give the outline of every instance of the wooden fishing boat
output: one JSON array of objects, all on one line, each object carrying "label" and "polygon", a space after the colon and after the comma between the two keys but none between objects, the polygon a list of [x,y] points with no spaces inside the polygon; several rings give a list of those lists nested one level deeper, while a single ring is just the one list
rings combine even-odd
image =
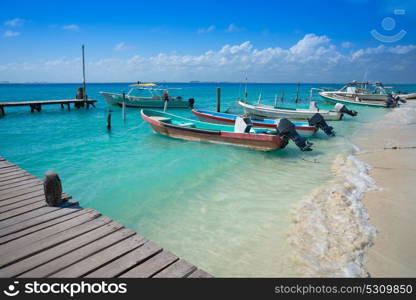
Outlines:
[{"label": "wooden fishing boat", "polygon": [[[201,121],[213,123],[220,124],[234,125],[238,116],[236,115],[226,113],[209,111],[197,109],[193,109],[192,113],[196,115]],[[295,126],[296,131],[303,136],[311,136],[315,134],[318,129],[316,126],[311,126],[306,122],[292,122]],[[251,117],[251,121],[254,127],[269,128],[275,128],[278,124],[280,119],[272,120],[274,119],[252,118]]]},{"label": "wooden fishing boat", "polygon": [[239,100],[238,104],[243,107],[246,114],[253,117],[261,117],[273,119],[283,118],[296,119],[301,119],[305,120],[310,118],[317,113],[321,114],[324,120],[334,121],[341,120],[343,112],[335,110],[320,110],[313,104],[307,109],[283,108],[260,104],[253,105]]},{"label": "wooden fishing boat", "polygon": [[192,108],[194,104],[194,99],[192,98],[186,101],[180,96],[172,96],[170,91],[176,90],[180,90],[180,88],[157,87],[157,85],[153,83],[137,83],[129,85],[130,89],[127,94],[103,92],[100,92],[108,104],[122,107],[123,103],[126,107],[143,108],[164,108],[165,105],[170,108]]},{"label": "wooden fishing boat", "polygon": [[152,110],[142,109],[141,116],[152,128],[156,133],[175,138],[194,141],[204,141],[216,143],[227,144],[249,148],[257,150],[268,151],[284,148],[289,141],[279,136],[276,131],[269,130],[265,128],[260,129],[247,127],[242,129],[237,126],[232,126],[208,123],[180,117],[172,114]]}]

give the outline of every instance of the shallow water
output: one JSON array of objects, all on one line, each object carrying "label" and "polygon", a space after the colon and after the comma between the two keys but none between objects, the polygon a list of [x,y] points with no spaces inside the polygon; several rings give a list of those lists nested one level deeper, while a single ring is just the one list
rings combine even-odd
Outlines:
[{"label": "shallow water", "polygon": [[[216,276],[303,276],[303,268],[297,268],[291,261],[293,246],[288,243],[288,234],[292,225],[293,204],[298,204],[305,195],[310,195],[315,188],[329,183],[334,176],[330,166],[337,155],[347,156],[353,152],[353,136],[366,130],[365,125],[384,116],[387,110],[362,107],[350,107],[359,111],[359,116],[354,119],[348,116],[341,122],[332,122],[338,136],[330,139],[320,132],[313,140],[313,152],[301,152],[292,143],[285,149],[268,153],[222,145],[175,140],[157,135],[141,120],[137,109],[127,109],[127,119],[123,122],[120,108],[112,108],[112,132],[106,130],[107,106],[98,91],[119,92],[128,88],[123,84],[90,84],[88,88],[89,99],[99,99],[96,109],[62,110],[57,106],[44,107],[42,112],[30,114],[27,108],[6,108],[6,117],[0,120],[0,155],[40,177],[48,170],[54,170],[60,175],[64,189],[85,207],[91,207],[135,230]],[[16,100],[73,98],[78,85],[68,84],[45,85],[0,85],[0,101]],[[170,87],[183,87],[182,94],[185,98],[194,97],[198,108],[215,110],[215,87],[221,86],[223,110],[232,106],[236,98],[245,89],[238,84],[169,84]],[[261,91],[265,103],[273,103],[274,94],[285,92],[285,105],[297,106],[291,101],[296,95],[296,84],[248,84],[249,97],[254,103]],[[300,93],[302,100],[298,107],[306,107],[310,88],[322,85],[303,85]],[[193,118],[189,110],[169,110],[169,112]],[[403,86],[399,88],[412,90],[413,86]],[[323,108],[332,106],[317,103]]]}]

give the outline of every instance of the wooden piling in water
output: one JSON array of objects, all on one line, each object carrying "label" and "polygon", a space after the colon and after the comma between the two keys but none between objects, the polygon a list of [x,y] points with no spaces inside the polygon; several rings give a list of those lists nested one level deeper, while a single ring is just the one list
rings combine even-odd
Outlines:
[{"label": "wooden piling in water", "polygon": [[107,117],[107,130],[109,130],[110,132],[111,128],[111,111],[109,111]]},{"label": "wooden piling in water", "polygon": [[220,102],[221,94],[221,89],[222,88],[218,87],[216,89],[216,111],[219,112],[220,112],[221,100]]}]

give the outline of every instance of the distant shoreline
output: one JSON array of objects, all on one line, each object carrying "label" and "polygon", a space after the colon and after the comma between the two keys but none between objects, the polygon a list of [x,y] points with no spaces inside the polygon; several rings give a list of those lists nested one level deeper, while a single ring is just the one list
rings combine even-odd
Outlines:
[{"label": "distant shoreline", "polygon": [[[217,81],[192,81],[164,82],[152,81],[161,84],[220,84],[246,84],[246,82]],[[65,84],[69,85],[78,84],[83,84],[80,82],[0,82],[0,85],[36,85]],[[263,84],[267,85],[282,84],[292,84],[296,85],[299,82],[247,82],[247,84]],[[344,86],[345,82],[322,83],[306,82],[300,82],[300,85],[333,85],[335,84]],[[87,84],[125,84],[127,85],[135,82],[87,82]],[[416,83],[385,83],[385,85],[415,85]]]}]

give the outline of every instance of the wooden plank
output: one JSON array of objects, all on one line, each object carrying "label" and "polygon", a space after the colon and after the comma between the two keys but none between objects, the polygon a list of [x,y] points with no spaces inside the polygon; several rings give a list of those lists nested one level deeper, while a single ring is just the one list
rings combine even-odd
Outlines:
[{"label": "wooden plank", "polygon": [[[44,221],[45,215],[27,221],[23,223],[19,223],[14,226],[8,227],[0,231],[0,245],[1,245],[21,237],[37,231],[65,221],[73,218],[86,212],[85,210],[79,209],[62,209],[55,211],[55,214],[48,214],[45,216],[49,216],[50,219]],[[59,215],[56,213],[60,213]]]},{"label": "wooden plank", "polygon": [[0,169],[4,172],[0,174],[0,177],[3,178],[18,174],[22,174],[23,173],[27,174],[29,173],[21,169],[17,169],[17,170],[11,167],[6,167],[8,168]]},{"label": "wooden plank", "polygon": [[45,197],[43,195],[35,197],[20,201],[9,203],[10,204],[0,206],[0,213],[3,213],[12,210],[41,201],[45,201]]},{"label": "wooden plank", "polygon": [[13,171],[24,170],[16,166],[11,166],[9,167],[5,167],[7,168],[0,169],[0,177],[2,176],[1,174],[9,173],[9,172]]},{"label": "wooden plank", "polygon": [[[38,189],[40,190],[31,191],[31,192],[16,196],[12,198],[7,199],[0,201],[1,204],[3,201],[7,201],[4,203],[9,203],[11,199],[12,202],[17,202],[29,199],[31,198],[43,196],[44,198],[44,190],[42,189]],[[46,197],[45,200],[46,202]]]},{"label": "wooden plank", "polygon": [[191,273],[187,278],[213,278],[213,276],[204,271],[200,269],[197,269],[197,270]]},{"label": "wooden plank", "polygon": [[133,277],[136,278],[146,278],[151,277],[173,263],[179,259],[179,258],[170,252],[165,250],[149,259],[125,273],[118,277],[123,278]]},{"label": "wooden plank", "polygon": [[[112,220],[107,217],[98,217],[73,227],[66,230],[50,236],[47,238],[43,238],[40,240],[30,240],[30,242],[23,247],[15,248],[5,248],[8,249],[4,252],[0,251],[0,268],[4,267],[14,262],[35,254],[41,251],[71,239],[84,233],[92,230],[99,227],[103,226]],[[62,224],[69,223],[75,219],[70,219]],[[6,246],[18,240],[15,240],[2,246]],[[32,234],[28,236],[29,237],[36,234]],[[53,226],[54,227],[60,225],[60,224]],[[82,215],[80,218],[85,215]],[[23,237],[24,240],[26,237]]]},{"label": "wooden plank", "polygon": [[0,220],[5,220],[34,210],[44,207],[46,207],[46,202],[41,202],[36,202],[35,203],[12,210],[0,214]]},{"label": "wooden plank", "polygon": [[1,161],[0,164],[0,168],[5,168],[15,166],[15,165],[7,161]]},{"label": "wooden plank", "polygon": [[77,216],[62,223],[55,224],[54,226],[45,228],[22,237],[0,246],[0,253],[4,253],[17,250],[16,249],[23,248],[28,245],[35,243],[41,240],[57,234],[81,224],[85,223],[91,220],[98,218],[101,214],[96,211],[91,209],[87,209],[84,213]]},{"label": "wooden plank", "polygon": [[4,174],[4,176],[1,176],[0,181],[1,182],[20,177],[30,176],[34,178],[35,176],[29,174],[29,173],[21,171],[17,172],[15,172]]},{"label": "wooden plank", "polygon": [[27,185],[32,183],[43,184],[43,182],[37,179],[28,179],[26,180],[17,180],[17,181],[2,185],[0,185],[0,192],[4,190],[6,190],[13,187],[17,187]]},{"label": "wooden plank", "polygon": [[51,207],[47,206],[34,210],[9,218],[5,220],[0,221],[0,228],[5,228],[9,226],[13,226],[13,225],[36,217],[42,215],[50,213],[60,209],[64,207],[73,207],[78,205],[78,201],[69,201],[67,202],[66,202],[62,205],[58,207]]},{"label": "wooden plank", "polygon": [[[60,100],[43,100],[23,101],[16,101],[0,102],[0,105],[4,107],[23,106],[28,106],[37,104],[46,105],[58,104],[77,103],[82,103],[86,102],[82,99],[64,99]],[[90,104],[98,102],[96,101],[98,100],[91,99],[90,99],[86,101]]]},{"label": "wooden plank", "polygon": [[21,180],[32,179],[40,179],[32,175],[23,172],[20,174],[15,175],[6,177],[0,177],[0,185],[7,184]]},{"label": "wooden plank", "polygon": [[3,269],[0,269],[0,277],[13,277],[19,275],[23,277],[45,277],[49,274],[50,270],[58,270],[66,266],[66,264],[62,264],[60,261],[63,256],[84,246],[102,238],[114,232],[119,231],[123,226],[120,224],[115,222],[111,222],[68,241],[60,244],[13,264]]},{"label": "wooden plank", "polygon": [[36,186],[39,187],[43,187],[43,183],[38,181],[33,181],[29,182],[25,182],[24,184],[16,186],[2,187],[0,187],[0,196],[4,194],[10,193],[16,191],[18,191],[24,189],[31,188]]},{"label": "wooden plank", "polygon": [[169,266],[154,276],[152,277],[156,278],[181,278],[186,277],[196,270],[196,267],[185,260],[179,259],[179,260]]},{"label": "wooden plank", "polygon": [[45,197],[43,194],[35,196],[31,196],[29,193],[29,195],[24,197],[14,198],[8,199],[0,202],[0,208],[6,206],[13,204],[25,203],[25,201],[35,198],[43,199],[46,202]]},{"label": "wooden plank", "polygon": [[31,187],[21,190],[14,191],[6,193],[0,193],[0,201],[1,201],[15,197],[31,193],[36,193],[40,191],[43,193],[43,186],[37,185],[38,186]]},{"label": "wooden plank", "polygon": [[95,278],[109,278],[116,277],[149,258],[162,251],[162,247],[151,241],[149,241],[140,247],[124,255],[110,263],[100,268],[84,277]]},{"label": "wooden plank", "polygon": [[[136,234],[132,230],[126,229],[122,229],[110,234],[85,245],[77,249],[71,251],[64,255],[57,256],[57,258],[34,269],[29,273],[22,274],[22,276],[31,276],[38,275],[41,277],[46,277],[50,276],[55,273],[84,259],[110,246]],[[71,274],[70,277],[76,277]],[[1,269],[0,272],[1,275]]]},{"label": "wooden plank", "polygon": [[53,274],[49,277],[57,278],[74,277],[81,277],[112,261],[117,258],[130,251],[144,244],[147,240],[140,235],[136,234],[111,246],[97,253],[90,256],[85,259],[74,264],[60,271]]}]

